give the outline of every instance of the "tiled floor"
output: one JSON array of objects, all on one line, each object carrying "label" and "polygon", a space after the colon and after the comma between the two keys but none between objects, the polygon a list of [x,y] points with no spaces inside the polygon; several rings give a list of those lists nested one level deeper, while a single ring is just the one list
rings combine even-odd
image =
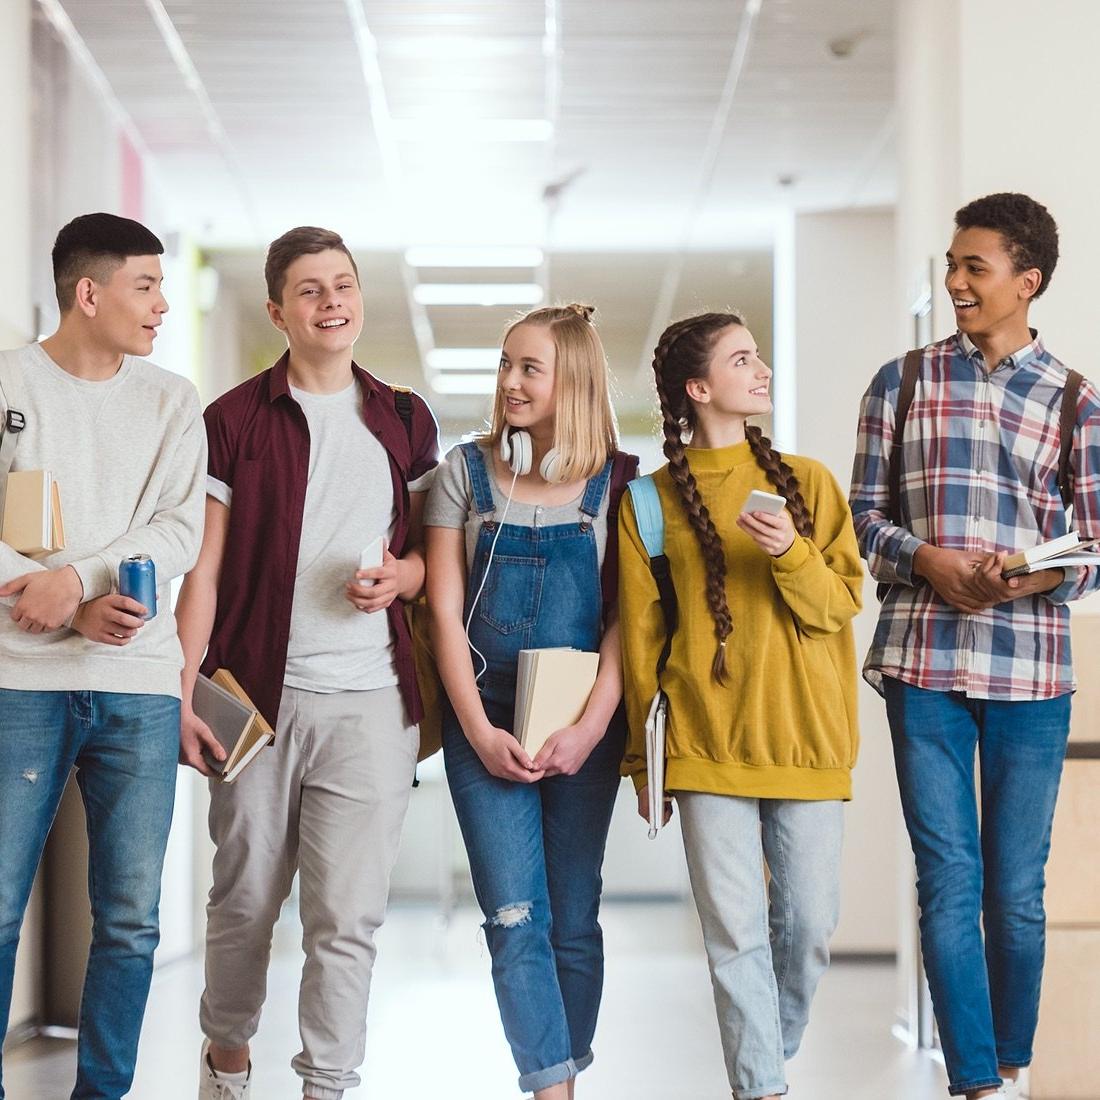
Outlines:
[{"label": "tiled floor", "polygon": [[[446,928],[430,908],[396,907],[380,935],[362,1086],[346,1093],[347,1100],[518,1100],[515,1073],[502,1035],[475,911],[462,908]],[[577,1100],[729,1100],[708,980],[693,910],[681,905],[607,904],[603,918],[608,953],[606,987],[593,1065],[578,1081]],[[893,967],[878,964],[836,963],[823,980],[803,1049],[790,1064],[790,1100],[941,1100],[946,1094],[942,1068],[929,1058],[909,1051],[891,1035],[895,988]],[[148,1010],[132,1099],[137,1100],[193,1100],[199,1035],[195,1011],[202,984],[202,963],[188,961],[157,972]],[[281,924],[263,1023],[254,1046],[254,1100],[294,1100],[301,1092],[288,1063],[297,1050],[296,995],[301,963],[294,920]],[[13,1051],[4,1063],[8,1100],[65,1100],[71,1087],[75,1053],[70,1043],[38,1041]]]}]

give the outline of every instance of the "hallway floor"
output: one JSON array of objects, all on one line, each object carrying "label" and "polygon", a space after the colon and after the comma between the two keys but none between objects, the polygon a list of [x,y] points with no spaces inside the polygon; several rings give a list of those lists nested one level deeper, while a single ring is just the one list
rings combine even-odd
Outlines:
[{"label": "hallway floor", "polygon": [[[380,934],[362,1086],[344,1093],[347,1100],[519,1100],[516,1076],[500,1026],[475,910],[463,907],[445,928],[433,908],[395,905]],[[694,911],[688,905],[606,903],[602,920],[608,952],[605,994],[593,1065],[578,1079],[577,1100],[729,1100],[711,994]],[[836,962],[822,982],[803,1049],[789,1065],[790,1100],[941,1100],[947,1095],[943,1070],[933,1059],[910,1051],[890,1034],[894,1013],[895,973],[891,964]],[[132,1100],[194,1100],[200,1036],[196,1016],[203,980],[201,962],[188,960],[161,969],[155,976],[140,1051]],[[254,1046],[253,1100],[295,1100],[301,1089],[288,1063],[297,1050],[296,994],[301,964],[296,923],[290,916],[279,925],[263,1022]],[[8,1100],[66,1100],[76,1061],[73,1043],[38,1039],[11,1052],[4,1064]]]}]

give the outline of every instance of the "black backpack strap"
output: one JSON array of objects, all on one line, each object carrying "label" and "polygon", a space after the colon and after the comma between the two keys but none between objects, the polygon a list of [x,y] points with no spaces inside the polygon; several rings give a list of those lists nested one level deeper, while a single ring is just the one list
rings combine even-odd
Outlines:
[{"label": "black backpack strap", "polygon": [[617,601],[618,576],[618,517],[621,500],[627,484],[637,476],[639,457],[625,452],[618,451],[614,453],[608,491],[607,536],[604,559],[601,571],[601,592],[605,621],[608,610]]},{"label": "black backpack strap", "polygon": [[906,354],[903,367],[895,414],[893,436],[888,463],[888,518],[896,525],[902,525],[900,487],[902,467],[903,433],[912,402],[923,356],[923,349],[913,349]]},{"label": "black backpack strap", "polygon": [[1072,457],[1074,434],[1076,426],[1078,399],[1083,377],[1078,371],[1069,370],[1061,402],[1059,438],[1060,450],[1057,482],[1064,507],[1068,510],[1073,505],[1074,487],[1074,472],[1072,468]]},{"label": "black backpack strap", "polygon": [[401,387],[391,386],[394,398],[395,408],[404,425],[411,448],[413,432],[413,407],[411,390]]}]

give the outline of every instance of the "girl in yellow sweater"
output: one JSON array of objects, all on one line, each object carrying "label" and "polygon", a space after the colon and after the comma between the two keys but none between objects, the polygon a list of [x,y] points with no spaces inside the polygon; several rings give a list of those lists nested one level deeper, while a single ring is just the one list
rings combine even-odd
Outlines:
[{"label": "girl in yellow sweater", "polygon": [[[660,684],[668,698],[666,789],[679,807],[690,877],[707,950],[728,1075],[735,1100],[770,1100],[787,1092],[783,1062],[798,1050],[815,987],[828,962],[828,942],[837,922],[842,816],[857,748],[856,667],[850,621],[861,608],[862,568],[846,497],[826,468],[811,459],[780,455],[748,418],[770,412],[770,375],[743,320],[733,313],[710,313],[675,323],[660,336],[653,364],[663,420],[667,465],[654,474],[665,523],[665,551],[678,604],[678,622]],[[649,815],[644,728],[666,634],[663,611],[628,493],[620,510],[620,601],[629,733],[624,768],[639,792],[639,813]],[[754,488],[783,495],[787,504],[777,516],[742,510]]]}]

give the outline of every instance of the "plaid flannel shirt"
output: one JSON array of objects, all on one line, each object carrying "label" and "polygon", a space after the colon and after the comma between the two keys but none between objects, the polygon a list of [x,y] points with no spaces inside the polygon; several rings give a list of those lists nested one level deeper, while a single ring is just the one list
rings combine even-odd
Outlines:
[{"label": "plaid flannel shirt", "polygon": [[[888,517],[888,467],[903,360],[890,361],[876,375],[862,400],[850,499],[857,536],[872,577],[887,586],[875,635],[864,666],[864,677],[879,691],[886,676],[929,690],[962,692],[971,697],[1005,700],[1038,700],[1074,690],[1067,603],[1100,588],[1100,567],[1065,569],[1065,580],[1051,591],[1010,601],[971,615],[949,606],[913,568],[914,553],[924,544],[979,553],[1027,549],[1066,533],[1070,525],[1057,485],[1060,407],[1067,371],[1045,348],[1033,329],[1033,341],[987,372],[982,354],[965,335],[958,334],[926,348],[904,432],[900,501],[902,527]],[[1087,380],[1081,385],[1072,455],[1074,524],[1082,538],[1100,535],[1100,394]]]}]

